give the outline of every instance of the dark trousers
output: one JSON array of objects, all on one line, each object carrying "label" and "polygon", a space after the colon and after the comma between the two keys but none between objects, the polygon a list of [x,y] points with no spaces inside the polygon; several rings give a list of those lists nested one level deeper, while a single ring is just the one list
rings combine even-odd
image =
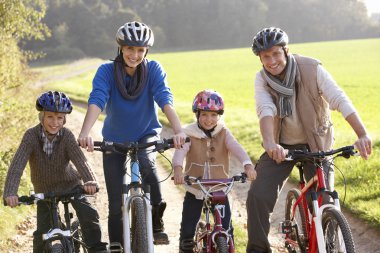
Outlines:
[{"label": "dark trousers", "polygon": [[[101,240],[101,229],[99,223],[99,216],[97,210],[93,208],[84,195],[79,198],[71,199],[71,204],[75,211],[80,223],[83,234],[84,241],[89,248],[97,247],[102,245]],[[33,234],[33,253],[39,253],[43,252],[43,244],[42,235],[46,233],[50,230],[52,226],[51,209],[51,204],[47,202],[43,201],[37,201],[37,230]]]},{"label": "dark trousers", "polygon": [[[248,219],[247,223],[248,233],[248,241],[246,251],[248,253],[255,252],[272,252],[268,238],[270,227],[270,216],[272,213],[282,188],[286,182],[296,162],[297,161],[286,161],[278,164],[267,155],[265,152],[260,158],[256,166],[257,176],[256,180],[252,182],[249,190],[246,204],[247,208],[247,215]],[[313,174],[315,167],[312,163],[308,163],[304,165],[305,178],[309,179]],[[333,170],[327,165],[325,166],[326,184],[328,187],[333,176]],[[300,149],[299,145],[295,146],[288,146],[284,148]]]},{"label": "dark trousers", "polygon": [[[124,175],[127,171],[130,175],[130,170],[125,168],[127,165],[126,155],[115,153],[103,153],[103,164],[105,180],[107,190],[109,207],[108,225],[109,239],[110,242],[119,242],[122,246],[123,244],[122,208],[121,210],[122,202],[122,187]],[[160,203],[162,199],[159,181],[156,170],[155,162],[156,160],[156,152],[151,152],[151,150],[140,150],[138,153],[138,158],[141,176],[144,183],[150,185],[151,204],[156,205]],[[149,136],[139,141],[139,143],[144,143],[157,140],[158,136]]]},{"label": "dark trousers", "polygon": [[[186,192],[183,204],[182,214],[182,218],[180,232],[180,240],[193,239],[195,235],[196,226],[200,218],[202,211],[203,204],[203,200],[196,199],[192,193]],[[231,216],[231,212],[228,197],[225,204],[225,214],[222,220],[222,227],[226,230],[230,229],[230,233],[233,237],[233,230],[232,223],[230,224]]]}]

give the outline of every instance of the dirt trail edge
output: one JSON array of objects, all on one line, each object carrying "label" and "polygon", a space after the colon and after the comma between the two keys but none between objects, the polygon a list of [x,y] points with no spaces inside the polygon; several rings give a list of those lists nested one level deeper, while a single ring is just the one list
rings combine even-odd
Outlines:
[{"label": "dirt trail edge", "polygon": [[[175,253],[179,251],[178,247],[179,243],[179,229],[182,211],[183,191],[178,187],[174,186],[173,182],[169,179],[161,183],[163,195],[168,205],[164,215],[165,229],[169,236],[170,244],[155,246],[154,252],[159,253]],[[90,153],[85,151],[85,154],[96,174],[100,186],[100,190],[92,200],[98,211],[103,232],[103,240],[108,242],[107,223],[108,210],[107,209],[108,203],[103,175],[102,158],[101,152],[96,152]],[[361,221],[355,218],[350,215],[346,214],[353,232],[357,251],[359,253],[380,253],[380,232],[370,228]],[[276,206],[271,218],[272,224],[270,236],[270,240],[276,252],[286,252],[283,247],[282,235],[278,231],[278,224],[283,218],[284,203],[287,190],[293,186],[287,183],[280,196],[280,200]],[[245,202],[250,183],[245,184],[237,184],[233,191],[231,204],[233,209],[233,218],[235,226],[246,224],[246,211]],[[16,245],[13,249],[8,249],[7,253],[22,252],[32,252],[32,234],[35,228],[35,217],[32,217],[24,223],[28,225],[29,229],[21,231],[13,239]],[[66,126],[73,131],[76,136],[78,136],[85,115],[75,110],[68,116],[68,122]],[[101,134],[102,122],[97,121],[94,126],[91,133],[94,140],[102,140]],[[232,162],[232,174],[238,173],[242,169],[234,159]],[[168,177],[168,172],[161,168],[157,168],[161,179]],[[168,137],[172,134],[167,129],[162,133],[163,137]]]}]

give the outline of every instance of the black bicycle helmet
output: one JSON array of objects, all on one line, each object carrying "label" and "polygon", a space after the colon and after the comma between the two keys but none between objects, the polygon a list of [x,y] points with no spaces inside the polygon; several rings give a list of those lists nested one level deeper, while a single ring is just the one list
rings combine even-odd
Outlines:
[{"label": "black bicycle helmet", "polygon": [[129,22],[124,24],[124,25],[119,28],[116,34],[116,40],[120,47],[125,46],[130,46],[149,47],[153,46],[154,42],[154,38],[153,31],[145,24],[140,22],[134,21],[133,22]]},{"label": "black bicycle helmet", "polygon": [[289,40],[287,34],[282,30],[279,28],[272,27],[268,28],[265,28],[256,34],[253,39],[252,50],[254,54],[258,56],[260,52],[268,49],[274,46],[285,46],[288,44]]},{"label": "black bicycle helmet", "polygon": [[63,92],[53,91],[49,91],[42,94],[37,98],[36,103],[36,109],[39,111],[48,111],[62,113],[67,113],[67,114],[71,113],[72,109],[72,104],[68,96],[66,96]]}]

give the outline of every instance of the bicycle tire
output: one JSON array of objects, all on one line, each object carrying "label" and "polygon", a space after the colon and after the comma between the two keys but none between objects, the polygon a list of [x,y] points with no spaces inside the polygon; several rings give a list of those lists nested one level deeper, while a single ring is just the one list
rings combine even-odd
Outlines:
[{"label": "bicycle tire", "polygon": [[206,231],[206,222],[202,220],[201,220],[197,223],[196,227],[195,240],[195,252],[203,252],[206,247],[206,241],[204,236],[203,236]]},{"label": "bicycle tire", "polygon": [[144,199],[140,197],[137,197],[132,200],[131,207],[131,220],[132,218],[131,227],[131,244],[132,252],[148,253],[148,242],[147,233],[146,212],[144,203]]},{"label": "bicycle tire", "polygon": [[[322,224],[323,232],[325,243],[327,253],[343,252],[348,253],[355,253],[355,247],[353,237],[348,223],[342,212],[333,208],[329,208],[323,211],[322,218]],[[344,240],[340,240],[341,237]]]},{"label": "bicycle tire", "polygon": [[[292,222],[292,226],[295,226],[296,229],[292,229],[292,232],[288,234],[290,239],[298,242],[299,251],[302,253],[306,253],[306,247],[308,243],[308,237],[306,227],[307,226],[306,217],[304,211],[304,206],[302,202],[300,202],[294,211],[296,212],[294,216],[296,218]],[[285,220],[290,221],[293,216],[293,207],[295,203],[301,196],[301,192],[297,189],[291,189],[288,193],[286,198],[285,213]],[[298,252],[294,250],[296,249],[291,249],[289,245],[285,245],[289,252]]]},{"label": "bicycle tire", "polygon": [[[71,227],[72,235],[74,243],[74,252],[77,253],[87,253],[88,251],[86,247],[83,242],[83,236],[79,221],[80,220],[76,219],[72,222]],[[82,252],[81,250],[82,248]]]},{"label": "bicycle tire", "polygon": [[60,243],[56,243],[52,245],[51,244],[50,251],[52,253],[65,253],[65,251],[64,246]]},{"label": "bicycle tire", "polygon": [[222,236],[218,236],[215,241],[216,245],[216,252],[219,253],[228,253],[229,251],[228,245],[227,242],[226,237]]}]

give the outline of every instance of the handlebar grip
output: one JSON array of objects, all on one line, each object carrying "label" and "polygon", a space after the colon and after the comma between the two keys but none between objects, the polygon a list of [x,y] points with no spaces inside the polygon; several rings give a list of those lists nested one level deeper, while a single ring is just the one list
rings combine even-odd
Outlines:
[{"label": "handlebar grip", "polygon": [[[173,138],[168,139],[166,140],[168,144],[174,144]],[[186,137],[185,142],[190,142],[190,137]]]},{"label": "handlebar grip", "polygon": [[101,146],[103,142],[99,141],[94,141],[94,146],[99,147]]}]

